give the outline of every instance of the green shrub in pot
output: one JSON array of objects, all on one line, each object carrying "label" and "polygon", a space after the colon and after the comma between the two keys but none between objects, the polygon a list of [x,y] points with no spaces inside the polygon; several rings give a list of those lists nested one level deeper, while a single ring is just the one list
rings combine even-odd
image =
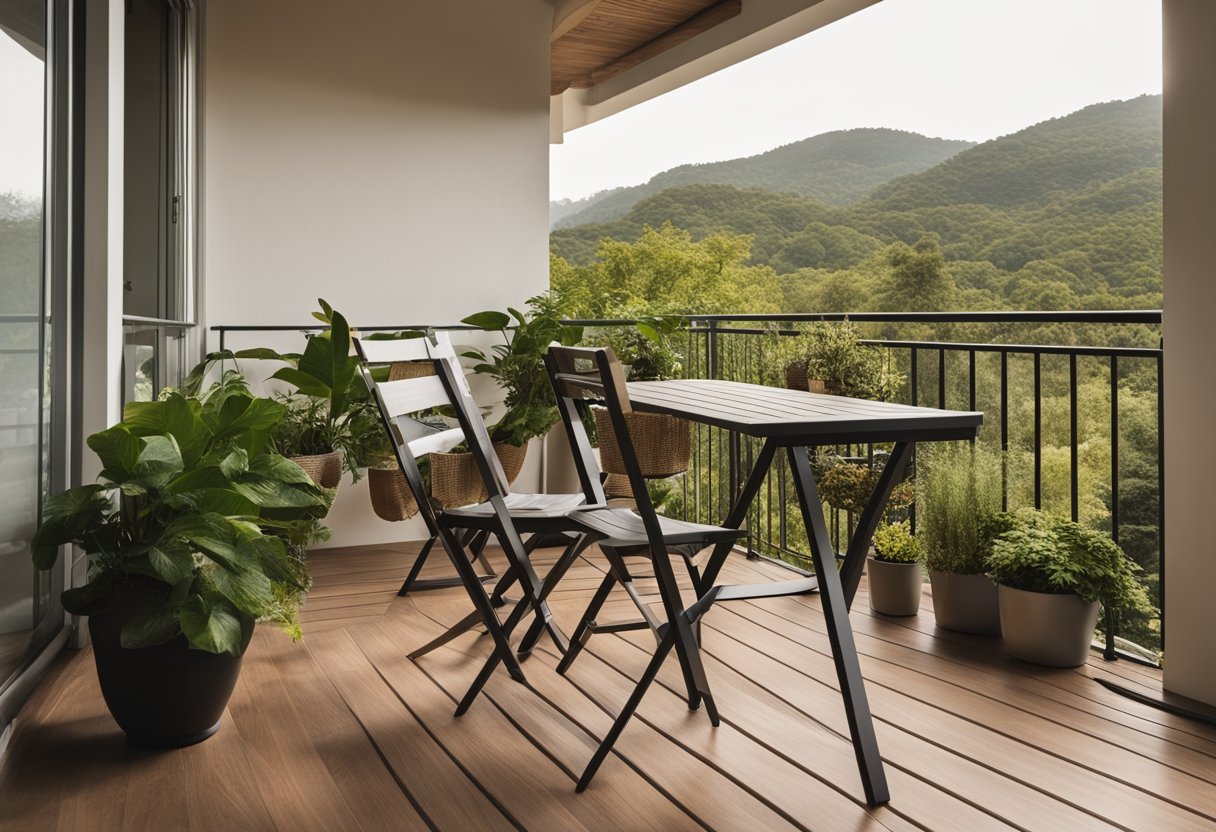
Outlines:
[{"label": "green shrub in pot", "polygon": [[[284,415],[283,404],[252,396],[242,384],[220,385],[202,400],[171,393],[161,401],[128,403],[123,422],[87,438],[104,467],[97,483],[74,488],[49,499],[31,549],[36,566],[44,570],[54,565],[63,544],[75,544],[89,556],[89,583],[63,592],[63,605],[69,612],[89,616],[104,695],[118,722],[136,741],[174,746],[201,739],[216,729],[256,620],[270,621],[298,637],[295,611],[307,581],[301,548],[321,532],[317,519],[327,510],[329,497],[299,467],[270,449],[269,435]],[[197,685],[198,695],[181,688]]]},{"label": "green shrub in pot", "polygon": [[1000,454],[966,443],[937,443],[919,452],[916,479],[918,529],[925,552],[925,565],[929,571],[937,624],[947,629],[985,635],[1000,634],[1000,621],[996,586],[985,574],[984,541],[986,522],[1001,509],[1002,458]]},{"label": "green shrub in pot", "polygon": [[869,594],[871,608],[882,614],[904,616],[916,614],[919,608],[922,580],[920,566],[921,550],[919,540],[912,534],[908,520],[898,523],[882,525],[876,530],[873,537],[873,554],[868,558]]},{"label": "green shrub in pot", "polygon": [[1002,632],[1009,652],[1021,659],[1054,666],[1076,666],[1084,663],[1093,634],[1100,604],[1111,610],[1131,610],[1151,614],[1152,606],[1144,588],[1135,577],[1141,568],[1126,556],[1107,534],[1072,521],[1028,509],[1013,513],[1002,513],[988,520],[986,562],[989,576],[1000,586]]}]

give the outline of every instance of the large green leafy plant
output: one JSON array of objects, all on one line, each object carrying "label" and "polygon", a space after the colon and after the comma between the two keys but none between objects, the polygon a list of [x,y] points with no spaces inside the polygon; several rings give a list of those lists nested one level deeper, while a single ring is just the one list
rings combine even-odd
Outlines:
[{"label": "large green leafy plant", "polygon": [[808,379],[823,381],[829,392],[851,397],[883,401],[891,400],[904,383],[903,375],[891,367],[883,349],[861,343],[861,333],[854,323],[846,320],[841,322],[816,322],[805,332],[796,336],[780,336],[771,350],[774,354],[775,370],[780,370],[791,363],[805,365]]},{"label": "large green leafy plant", "polygon": [[485,311],[464,318],[462,322],[486,331],[501,333],[504,343],[495,345],[487,351],[473,349],[463,355],[476,361],[474,372],[491,376],[505,392],[505,413],[491,430],[493,440],[520,446],[532,438],[546,433],[559,419],[556,402],[544,364],[544,356],[553,341],[568,346],[579,343],[582,336],[581,328],[564,325],[555,301],[547,294],[529,298],[527,314],[510,307],[507,312]]},{"label": "large green leafy plant", "polygon": [[629,367],[629,379],[635,381],[666,380],[680,377],[683,370],[683,357],[673,344],[676,333],[686,325],[686,321],[681,315],[664,316],[646,316],[639,318],[633,326],[606,327],[583,341],[589,345],[603,345],[611,347],[619,360]]},{"label": "large green leafy plant", "polygon": [[989,574],[997,583],[1017,589],[1046,593],[1074,593],[1086,602],[1099,601],[1110,609],[1125,609],[1148,613],[1153,611],[1144,587],[1135,579],[1141,568],[1128,558],[1106,533],[1039,511],[1025,509],[1018,512],[998,514],[988,521],[986,566]]},{"label": "large green leafy plant", "polygon": [[316,518],[326,512],[328,497],[298,466],[270,449],[269,436],[286,412],[283,404],[251,395],[241,381],[230,378],[202,400],[171,392],[161,401],[128,403],[122,422],[87,438],[104,467],[98,483],[71,489],[48,500],[32,549],[34,563],[43,570],[53,566],[63,544],[74,543],[89,556],[89,583],[63,593],[64,608],[76,614],[117,616],[121,622],[121,644],[130,649],[162,644],[182,633],[193,648],[215,653],[242,654],[256,620],[271,620],[298,636],[294,607],[308,580],[299,554],[303,545],[320,531]]}]

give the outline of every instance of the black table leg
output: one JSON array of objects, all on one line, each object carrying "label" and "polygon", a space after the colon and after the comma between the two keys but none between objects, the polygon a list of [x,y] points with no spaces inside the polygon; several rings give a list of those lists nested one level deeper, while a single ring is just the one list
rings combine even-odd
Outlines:
[{"label": "black table leg", "polygon": [[830,642],[853,744],[867,801],[871,805],[886,803],[890,797],[859,664],[845,597],[814,476],[806,447],[789,447],[787,451],[803,516],[807,530]]}]

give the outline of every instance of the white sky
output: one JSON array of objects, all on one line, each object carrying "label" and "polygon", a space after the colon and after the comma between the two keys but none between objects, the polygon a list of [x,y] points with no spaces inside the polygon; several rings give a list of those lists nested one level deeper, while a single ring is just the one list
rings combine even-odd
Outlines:
[{"label": "white sky", "polygon": [[637,184],[672,166],[747,156],[827,131],[860,127],[890,127],[945,138],[987,140],[1095,103],[1162,91],[1160,0],[885,0],[837,23],[604,120],[567,134],[564,144],[550,147],[552,198],[580,198],[609,187]]},{"label": "white sky", "polygon": [[0,32],[0,193],[15,191],[27,197],[42,195],[43,91],[44,75],[43,62],[15,43],[7,34]]}]

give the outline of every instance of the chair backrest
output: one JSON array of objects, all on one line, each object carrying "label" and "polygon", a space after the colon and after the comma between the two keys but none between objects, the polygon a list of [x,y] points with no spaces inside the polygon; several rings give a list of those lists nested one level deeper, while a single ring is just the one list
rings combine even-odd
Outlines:
[{"label": "chair backrest", "polygon": [[[470,391],[463,371],[447,333],[435,332],[418,338],[380,339],[354,338],[356,350],[362,361],[361,374],[379,413],[400,466],[428,525],[434,532],[434,516],[417,462],[427,454],[447,451],[463,442],[469,446],[488,496],[502,498],[509,492],[506,476],[492,446],[488,431]],[[379,380],[376,365],[390,365],[419,361],[433,368],[433,375],[392,380]],[[459,425],[453,428],[439,429],[414,417],[418,414],[446,407],[452,408]]]},{"label": "chair backrest", "polygon": [[574,451],[584,489],[593,487],[603,502],[603,494],[585,426],[577,403],[587,400],[589,394],[607,408],[638,511],[648,528],[658,529],[657,514],[650,499],[626,417],[633,412],[626,385],[624,369],[611,348],[583,348],[552,345],[546,357],[546,363],[570,443]]}]

